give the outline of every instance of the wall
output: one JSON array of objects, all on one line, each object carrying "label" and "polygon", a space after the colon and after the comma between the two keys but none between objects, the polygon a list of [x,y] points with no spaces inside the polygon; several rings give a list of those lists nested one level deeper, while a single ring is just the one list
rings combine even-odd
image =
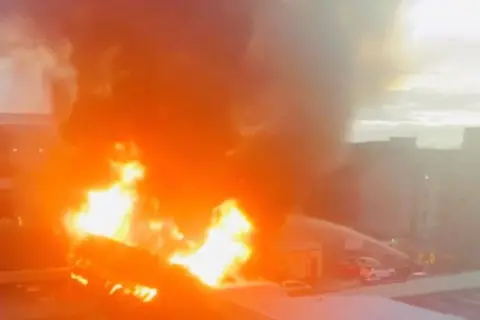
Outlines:
[{"label": "wall", "polygon": [[39,171],[46,157],[56,142],[57,137],[54,128],[47,126],[23,125],[2,125],[3,139],[8,140],[8,147],[0,150],[2,159],[8,165],[10,169],[4,172],[2,178],[11,182],[11,186],[9,192],[12,197],[12,204],[15,215],[30,216],[35,215],[35,210],[34,199],[42,198],[38,196],[47,191],[40,187],[36,180]]},{"label": "wall", "polygon": [[[357,208],[352,216],[356,217],[350,225],[355,229],[378,238],[406,237],[412,240],[421,240],[436,248],[437,252],[453,256],[459,261],[480,266],[480,232],[480,197],[478,196],[480,188],[480,128],[470,128],[465,131],[464,145],[461,150],[449,150],[417,149],[412,139],[395,139],[391,141],[359,143],[352,146],[351,163],[356,169],[357,177],[355,181],[359,184]],[[349,195],[345,199],[353,197]]]},{"label": "wall", "polygon": [[300,280],[315,283],[322,275],[323,268],[322,253],[321,249],[297,250],[293,250],[286,252],[284,258],[286,262],[286,275],[288,279],[295,280]]},{"label": "wall", "polygon": [[409,141],[397,140],[376,145],[375,149],[366,146],[364,151],[367,155],[366,163],[362,171],[361,185],[360,189],[361,205],[356,226],[360,230],[381,238],[402,237],[409,236],[413,231],[414,218],[418,215],[419,205],[419,172],[416,146]]},{"label": "wall", "polygon": [[478,244],[480,240],[480,197],[477,196],[480,189],[480,171],[479,169],[480,157],[464,150],[459,152],[450,169],[450,174],[446,177],[440,187],[439,203],[440,217],[440,223],[438,241],[452,254],[458,258],[467,262],[472,262],[480,267],[480,248]]}]

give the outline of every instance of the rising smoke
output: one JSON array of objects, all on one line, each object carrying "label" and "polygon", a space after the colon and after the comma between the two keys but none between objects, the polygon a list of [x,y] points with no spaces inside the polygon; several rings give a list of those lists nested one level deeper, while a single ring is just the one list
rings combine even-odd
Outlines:
[{"label": "rising smoke", "polygon": [[[153,192],[171,203],[170,209],[177,212],[210,211],[197,209],[202,206],[211,207],[228,193],[239,193],[265,224],[281,224],[282,216],[308,195],[312,184],[339,165],[345,152],[343,141],[355,106],[372,101],[397,74],[393,58],[398,54],[396,42],[392,42],[399,0],[367,0],[361,1],[331,0],[265,1],[176,1],[154,2],[140,1],[63,1],[61,10],[52,8],[60,3],[41,0],[41,9],[33,3],[23,8],[37,24],[37,30],[45,30],[55,66],[76,66],[78,93],[70,118],[66,121],[66,139],[78,145],[112,145],[115,139],[135,140],[145,152]],[[66,81],[54,81],[59,98],[54,107],[64,115],[69,114],[72,107],[72,72]],[[58,50],[59,39],[69,39],[73,47],[72,58],[68,49]],[[109,95],[99,95],[97,83],[110,84]],[[198,195],[198,190],[208,194]]]},{"label": "rising smoke", "polygon": [[[70,61],[71,47],[67,41],[49,42],[36,27],[35,22],[28,16],[13,13],[0,18],[0,57],[3,67],[1,77],[3,84],[1,88],[2,92],[0,103],[0,113],[30,116],[53,114],[56,120],[52,125],[56,126],[63,120],[68,117],[70,107],[74,99],[75,93],[75,73]],[[63,100],[59,104],[58,97],[53,94],[52,85],[62,87]]]},{"label": "rising smoke", "polygon": [[[283,199],[277,201],[284,208],[298,200],[309,196],[311,184],[323,184],[326,176],[341,166],[347,151],[344,143],[345,135],[356,107],[367,104],[373,106],[389,84],[401,71],[401,37],[398,33],[400,24],[400,1],[303,1],[271,2],[260,9],[255,20],[255,31],[246,55],[247,65],[251,67],[254,75],[268,73],[269,79],[260,78],[264,85],[256,83],[250,104],[254,108],[266,107],[274,116],[263,124],[267,131],[277,131],[276,144],[271,140],[250,153],[250,157],[255,160],[255,177],[263,177],[262,181],[269,181],[273,184],[262,189],[271,189],[282,184],[286,188],[276,193]],[[348,199],[330,199],[330,201],[348,201]],[[295,195],[296,200],[290,199],[287,195]],[[256,180],[254,185],[263,185]]]}]

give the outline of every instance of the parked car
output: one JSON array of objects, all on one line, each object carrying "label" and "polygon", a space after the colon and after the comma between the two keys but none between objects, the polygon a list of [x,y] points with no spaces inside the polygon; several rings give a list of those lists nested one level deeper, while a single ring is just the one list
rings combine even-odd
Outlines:
[{"label": "parked car", "polygon": [[342,262],[337,266],[339,275],[343,278],[347,278],[351,279],[353,278],[357,278],[361,275],[364,270],[368,270],[373,267],[380,267],[381,263],[375,258],[369,257],[363,256],[365,257],[353,257],[349,258]]},{"label": "parked car", "polygon": [[288,296],[294,297],[310,295],[314,294],[314,290],[312,286],[308,284],[301,281],[293,280],[288,280],[281,283],[282,287],[285,289]]},{"label": "parked car", "polygon": [[361,276],[361,282],[364,284],[372,284],[386,282],[393,282],[397,280],[397,274],[395,268],[374,267],[370,268],[366,268],[362,269]]},{"label": "parked car", "polygon": [[356,263],[354,259],[348,259],[344,261],[339,263],[336,267],[336,269],[337,275],[344,279],[352,279],[356,278],[360,275],[361,267]]},{"label": "parked car", "polygon": [[366,267],[367,268],[381,267],[381,262],[374,258],[365,256],[363,257],[359,257],[355,259],[355,263],[362,268]]}]

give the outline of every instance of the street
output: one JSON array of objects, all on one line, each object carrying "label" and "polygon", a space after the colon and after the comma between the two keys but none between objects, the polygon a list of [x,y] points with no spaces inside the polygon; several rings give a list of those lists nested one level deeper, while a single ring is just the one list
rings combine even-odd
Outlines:
[{"label": "street", "polygon": [[70,290],[68,282],[63,281],[59,282],[49,282],[38,285],[31,284],[22,286],[18,285],[3,285],[0,289],[0,318],[8,320],[49,319],[90,319],[92,313],[91,302],[88,302],[87,297],[75,294]]},{"label": "street", "polygon": [[433,293],[453,291],[458,290],[473,289],[480,288],[480,271],[473,271],[450,275],[442,275],[418,278],[415,278],[403,283],[396,283],[371,286],[366,286],[349,289],[344,290],[340,292],[332,293],[332,295],[349,295],[356,294],[378,295],[392,298],[413,296]]}]

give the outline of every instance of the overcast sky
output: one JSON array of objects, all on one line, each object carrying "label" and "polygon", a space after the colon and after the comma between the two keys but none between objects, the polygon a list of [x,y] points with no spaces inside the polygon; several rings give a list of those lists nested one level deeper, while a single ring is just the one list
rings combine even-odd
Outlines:
[{"label": "overcast sky", "polygon": [[[480,55],[480,0],[410,0],[413,4],[407,11],[407,43],[412,52],[419,55],[420,64],[415,73],[405,78],[401,85],[391,92],[381,108],[372,109],[366,108],[358,111],[348,139],[356,141],[387,139],[392,136],[417,136],[419,146],[446,148],[460,146],[463,127],[480,125]],[[38,49],[32,50],[19,49],[14,58],[0,58],[0,113],[12,112],[12,106],[16,106],[15,113],[48,113],[49,97],[43,89],[42,68],[51,68],[56,63],[46,50]],[[1,21],[0,38],[1,43],[10,43],[22,38],[28,28],[28,22],[23,28],[18,28],[18,21]],[[32,89],[24,93],[25,83]],[[21,72],[18,68],[29,68],[28,72]],[[21,82],[23,86],[14,86]],[[24,40],[29,41],[25,35]]]},{"label": "overcast sky", "polygon": [[351,139],[357,141],[385,139],[391,136],[417,136],[419,146],[446,148],[460,146],[463,127],[480,125],[480,0],[418,0],[414,6],[409,9],[407,23],[409,30],[408,39],[413,51],[420,54],[422,63],[416,73],[409,76],[401,87],[390,94],[384,106],[378,110],[360,110],[352,129]]}]

